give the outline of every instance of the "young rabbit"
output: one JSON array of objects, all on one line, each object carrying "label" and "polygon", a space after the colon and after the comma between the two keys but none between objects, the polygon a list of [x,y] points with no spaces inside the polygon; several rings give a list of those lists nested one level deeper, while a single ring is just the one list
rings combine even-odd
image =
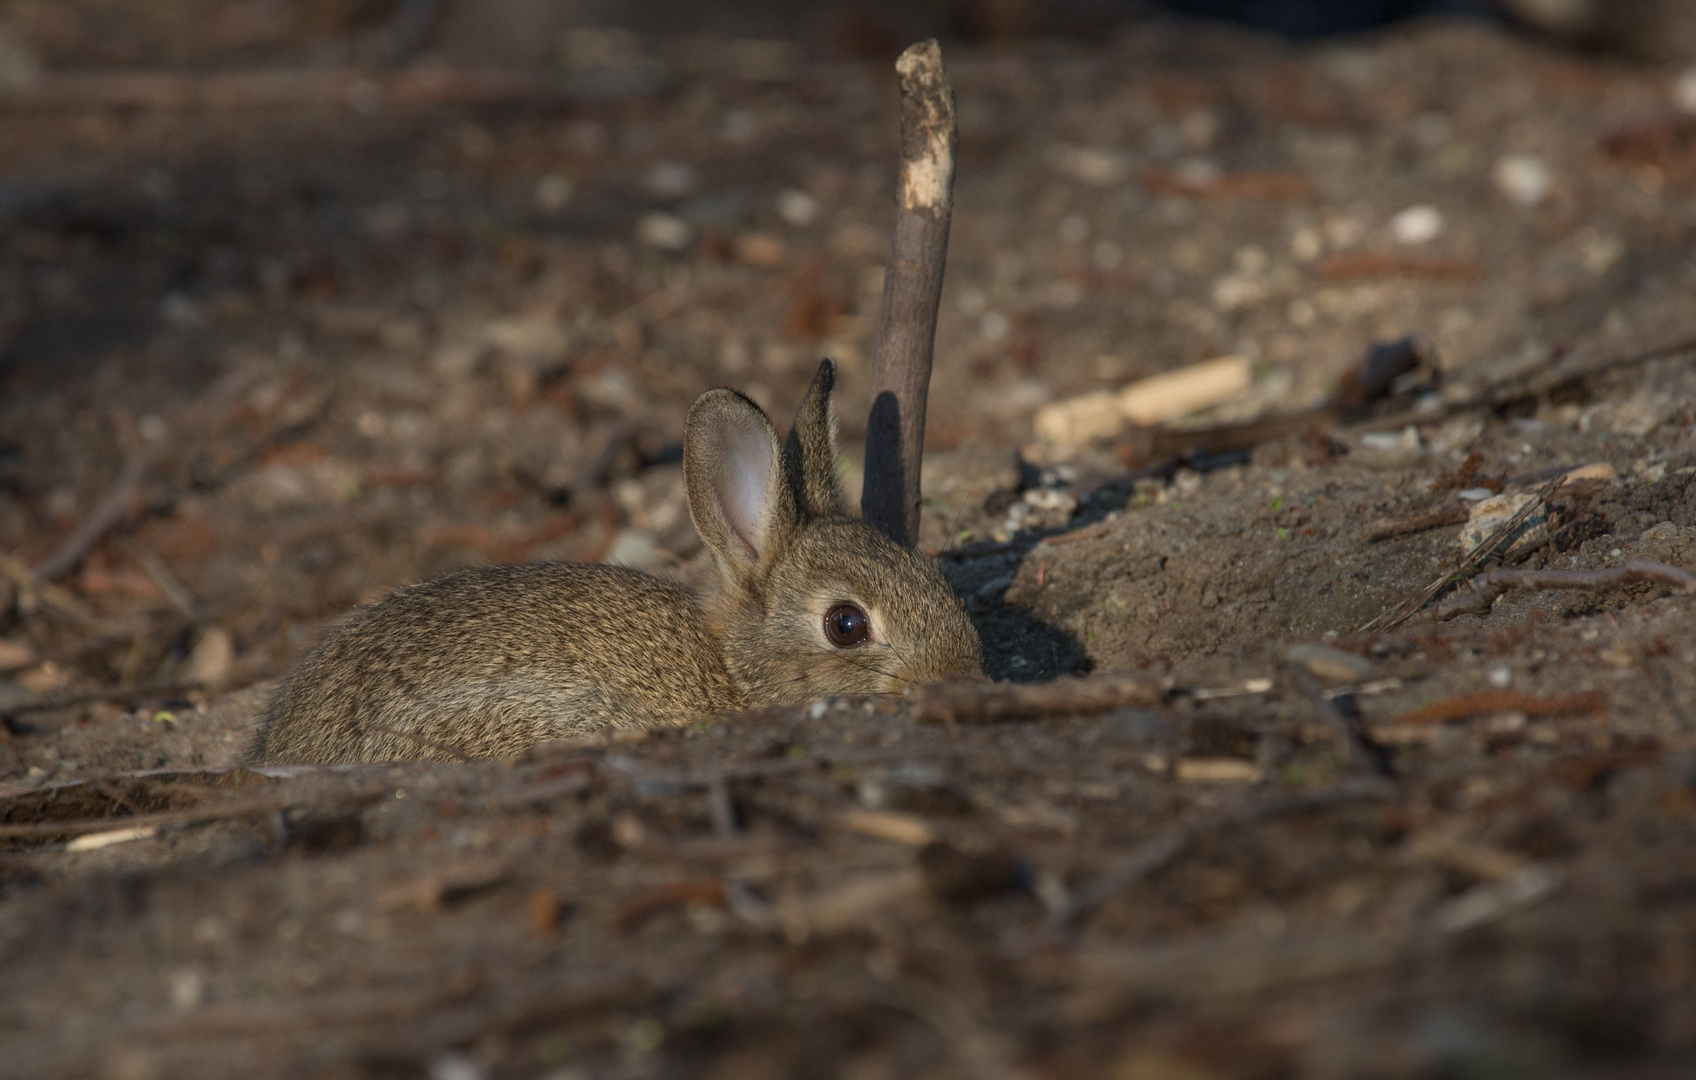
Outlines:
[{"label": "young rabbit", "polygon": [[539,742],[601,729],[678,724],[724,709],[805,702],[826,695],[889,693],[913,683],[980,670],[980,644],[972,625],[935,564],[847,514],[837,474],[832,362],[821,364],[785,444],[760,408],[736,392],[716,388],[698,398],[687,416],[683,465],[691,517],[714,561],[717,584],[698,597],[680,586],[620,567],[561,563],[474,567],[400,590],[353,615],[299,662],[272,702],[249,758],[259,764],[508,756]]}]

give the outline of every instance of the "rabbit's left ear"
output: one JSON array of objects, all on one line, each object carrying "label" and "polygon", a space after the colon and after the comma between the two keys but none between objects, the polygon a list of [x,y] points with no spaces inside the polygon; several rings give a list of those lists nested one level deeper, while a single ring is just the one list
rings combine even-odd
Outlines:
[{"label": "rabbit's left ear", "polygon": [[703,541],[733,575],[745,580],[776,551],[795,526],[797,510],[784,476],[781,447],[774,429],[761,409],[742,395],[724,388],[705,392],[692,406],[686,422],[683,466],[690,514]]},{"label": "rabbit's left ear", "polygon": [[838,473],[837,425],[831,400],[834,386],[835,364],[828,358],[822,361],[801,405],[784,448],[784,470],[787,483],[798,507],[808,517],[839,517],[845,514],[845,502]]}]

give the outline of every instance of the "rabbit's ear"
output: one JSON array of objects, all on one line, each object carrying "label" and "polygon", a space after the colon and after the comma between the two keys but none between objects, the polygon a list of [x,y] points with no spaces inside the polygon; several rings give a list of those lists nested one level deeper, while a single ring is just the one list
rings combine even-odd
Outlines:
[{"label": "rabbit's ear", "polygon": [[823,359],[801,405],[785,446],[784,463],[787,480],[796,503],[810,517],[832,517],[844,515],[844,499],[838,474],[837,424],[831,400],[834,385],[835,365],[831,359]]},{"label": "rabbit's ear", "polygon": [[764,412],[748,398],[728,389],[714,389],[702,395],[693,405],[686,420],[683,463],[690,515],[704,542],[736,575],[746,575],[770,555],[780,538],[793,527],[797,510],[784,480],[781,447],[776,433]]}]

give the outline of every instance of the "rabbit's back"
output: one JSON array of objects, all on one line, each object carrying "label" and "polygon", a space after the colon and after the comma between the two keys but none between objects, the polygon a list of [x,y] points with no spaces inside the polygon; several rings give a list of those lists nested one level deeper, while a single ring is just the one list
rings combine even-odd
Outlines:
[{"label": "rabbit's back", "polygon": [[742,704],[726,673],[722,653],[693,597],[682,588],[624,568],[566,563],[475,567],[402,589],[352,616],[306,656],[277,693],[251,756],[259,763],[311,762],[503,756],[541,742],[599,729],[685,723],[693,717]]}]

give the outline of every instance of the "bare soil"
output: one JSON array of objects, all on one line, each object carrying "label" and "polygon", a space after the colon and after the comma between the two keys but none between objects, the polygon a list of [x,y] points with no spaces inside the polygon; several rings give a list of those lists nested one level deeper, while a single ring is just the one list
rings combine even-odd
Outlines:
[{"label": "bare soil", "polygon": [[[0,108],[0,659],[0,1076],[180,1076],[1181,1078],[1687,1076],[1696,1031],[1696,600],[1666,585],[1507,594],[1488,614],[1362,630],[1462,556],[1459,523],[1370,541],[1379,521],[1542,488],[1568,467],[1609,465],[1613,476],[1559,490],[1509,568],[1595,569],[1643,559],[1696,568],[1696,364],[1678,350],[1589,376],[1587,369],[1696,337],[1696,146],[1668,71],[1564,52],[1477,25],[1432,23],[1300,46],[1215,26],[1135,20],[1094,38],[944,45],[962,124],[955,216],[932,394],[925,533],[980,626],[992,676],[1024,682],[1132,670],[1165,688],[1158,705],[979,724],[919,723],[913,700],[842,700],[540,749],[520,761],[251,771],[239,763],[270,684],[341,613],[402,583],[478,560],[608,559],[687,577],[700,550],[683,505],[677,442],[692,398],[728,384],[786,415],[822,354],[842,363],[844,439],[857,462],[894,172],[894,79],[861,25],[797,46],[620,38],[586,90],[532,107]],[[1255,363],[1254,388],[1193,424],[1290,413],[1322,403],[1373,342],[1423,334],[1434,360],[1377,411],[1230,454],[1147,463],[1116,443],[1068,450],[1033,441],[1039,406],[1230,352]],[[114,527],[49,589],[27,575],[90,516],[138,454],[150,463]],[[52,64],[137,62],[96,19],[81,46],[17,15]],[[327,63],[323,38],[260,38],[242,62]],[[183,71],[209,63],[192,20],[167,33]],[[1544,389],[1471,409],[1469,393],[1530,374]]]}]

